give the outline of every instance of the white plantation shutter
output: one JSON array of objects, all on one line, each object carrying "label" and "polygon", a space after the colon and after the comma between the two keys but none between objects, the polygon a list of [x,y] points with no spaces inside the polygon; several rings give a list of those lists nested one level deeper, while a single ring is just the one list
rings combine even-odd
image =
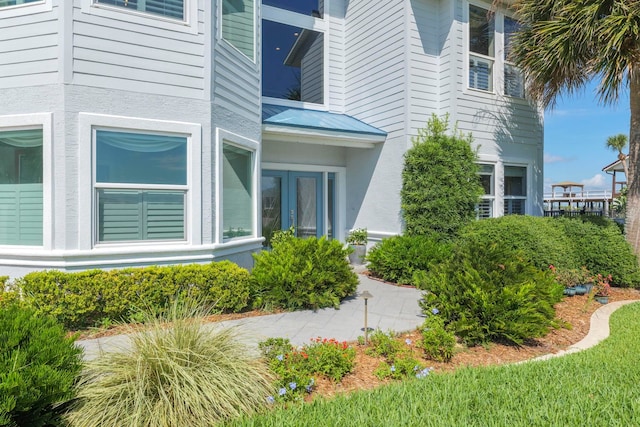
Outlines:
[{"label": "white plantation shutter", "polygon": [[161,16],[183,20],[185,15],[185,0],[96,0],[97,3],[106,4]]}]

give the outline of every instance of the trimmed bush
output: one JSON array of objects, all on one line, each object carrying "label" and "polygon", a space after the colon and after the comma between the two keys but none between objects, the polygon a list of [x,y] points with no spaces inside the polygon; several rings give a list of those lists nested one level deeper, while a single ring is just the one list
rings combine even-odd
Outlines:
[{"label": "trimmed bush", "polygon": [[57,425],[65,402],[74,397],[76,378],[80,371],[82,350],[74,346],[74,338],[66,338],[64,328],[51,317],[37,314],[34,309],[9,305],[0,309],[0,425],[27,426],[40,426]]},{"label": "trimmed bush", "polygon": [[33,272],[18,280],[15,285],[23,290],[26,303],[37,308],[42,312],[54,316],[68,328],[77,328],[134,318],[138,321],[137,314],[142,310],[161,310],[167,307],[170,301],[177,295],[184,299],[189,299],[214,307],[216,311],[233,312],[241,311],[248,305],[250,288],[250,275],[248,271],[229,261],[223,261],[202,265],[156,266],[105,271],[95,270],[71,273],[56,271]]},{"label": "trimmed bush", "polygon": [[400,284],[413,284],[413,275],[415,271],[423,270],[427,272],[432,264],[441,262],[451,254],[451,244],[441,242],[436,236],[417,236],[400,235],[384,239],[370,250],[366,258],[368,262],[367,269],[375,276],[384,280]]},{"label": "trimmed bush", "polygon": [[313,237],[305,239],[287,237],[287,238],[272,239],[273,250],[254,254],[255,264],[252,274],[253,293],[256,307],[278,308],[293,310],[309,308],[314,309],[325,307],[339,307],[340,300],[354,292],[358,284],[358,277],[351,269],[347,260],[349,249],[344,248],[339,241]]},{"label": "trimmed bush", "polygon": [[469,345],[483,344],[492,341],[503,341],[519,345],[526,339],[544,336],[555,323],[554,305],[562,299],[563,287],[556,283],[552,273],[540,270],[527,261],[522,255],[494,243],[488,246],[468,245],[457,248],[452,258],[434,268],[430,274],[421,272],[415,273],[422,289],[428,289],[420,304],[425,314],[431,315],[435,307],[444,318],[445,327]]},{"label": "trimmed bush", "polygon": [[455,129],[448,135],[448,115],[441,119],[434,114],[428,121],[425,129],[419,129],[417,136],[412,139],[413,145],[404,155],[404,167],[402,175],[401,204],[407,235],[423,235],[436,232],[444,236],[454,236],[460,227],[476,218],[475,207],[483,193],[479,177],[480,167],[477,163],[477,152],[471,147],[472,139],[471,135],[463,135]]},{"label": "trimmed bush", "polygon": [[[189,302],[185,306],[175,301],[166,315],[160,316],[149,314],[145,322],[152,325],[151,330],[139,334],[130,326],[132,345],[130,349],[107,353],[87,363],[80,385],[78,398],[67,418],[71,425],[87,427],[100,426],[209,426],[224,420],[252,413],[266,406],[266,398],[271,392],[271,376],[265,363],[256,357],[231,329],[215,329],[203,327],[206,312],[193,307]],[[171,322],[172,328],[166,328],[166,322]]]},{"label": "trimmed bush", "polygon": [[612,275],[612,285],[624,287],[640,287],[640,268],[632,247],[626,240],[616,223],[608,219],[599,217],[592,218],[600,218],[597,223],[587,220],[582,221],[568,218],[560,218],[556,220],[565,234],[574,243],[579,259],[579,265],[584,265],[593,274]]},{"label": "trimmed bush", "polygon": [[461,245],[475,245],[486,247],[498,241],[504,247],[520,251],[528,260],[541,270],[547,269],[551,265],[561,268],[580,268],[579,256],[575,253],[577,249],[569,237],[563,232],[562,228],[554,218],[549,218],[515,215],[508,215],[500,218],[492,218],[474,222],[467,225],[461,232],[458,240]]}]

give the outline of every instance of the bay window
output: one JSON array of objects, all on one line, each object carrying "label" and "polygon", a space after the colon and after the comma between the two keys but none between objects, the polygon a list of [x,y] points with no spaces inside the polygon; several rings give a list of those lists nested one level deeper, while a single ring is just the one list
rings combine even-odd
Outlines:
[{"label": "bay window", "polygon": [[27,129],[0,131],[0,245],[20,245],[39,246],[43,245],[43,129]]},{"label": "bay window", "polygon": [[223,143],[222,181],[223,201],[223,239],[227,240],[232,238],[250,236],[254,235],[254,170],[254,152],[227,143]]},{"label": "bay window", "polygon": [[124,242],[153,240],[182,241],[186,239],[185,229],[187,181],[187,138],[183,136],[103,130],[95,130],[95,193],[97,224],[97,242]]}]

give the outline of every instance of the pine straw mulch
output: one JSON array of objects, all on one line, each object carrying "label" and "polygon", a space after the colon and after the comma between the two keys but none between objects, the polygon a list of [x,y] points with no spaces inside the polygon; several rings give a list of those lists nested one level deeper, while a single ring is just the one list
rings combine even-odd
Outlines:
[{"label": "pine straw mulch", "polygon": [[[558,329],[554,329],[545,337],[529,341],[519,347],[511,345],[497,344],[492,344],[486,347],[480,346],[469,348],[459,345],[455,355],[449,363],[442,363],[424,360],[426,366],[434,368],[435,372],[452,371],[460,367],[496,365],[522,361],[534,358],[539,356],[564,350],[583,339],[589,331],[591,314],[603,305],[585,296],[565,297],[563,301],[556,305],[557,316],[566,326]],[[317,380],[317,388],[311,397],[316,396],[330,397],[336,394],[354,391],[360,389],[370,389],[389,382],[390,380],[381,381],[372,374],[383,359],[370,356],[365,353],[365,347],[354,343],[357,353],[354,371],[343,378],[340,383],[335,384],[325,379]],[[625,300],[640,300],[640,291],[633,289],[611,288],[610,302]],[[401,334],[397,337],[402,343],[408,338],[412,342],[411,346],[417,358],[421,360],[422,353],[415,345],[421,337],[417,331]]]}]

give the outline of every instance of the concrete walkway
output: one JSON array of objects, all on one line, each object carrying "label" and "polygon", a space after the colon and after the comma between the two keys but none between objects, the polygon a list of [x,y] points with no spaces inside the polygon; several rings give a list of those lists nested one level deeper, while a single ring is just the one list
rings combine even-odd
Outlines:
[{"label": "concrete walkway", "polygon": [[[422,292],[416,289],[396,286],[373,280],[363,275],[359,275],[360,283],[357,290],[357,295],[343,300],[339,310],[331,308],[314,311],[307,310],[268,315],[207,324],[208,328],[235,327],[242,340],[256,350],[257,343],[271,337],[288,337],[294,345],[305,345],[312,337],[334,338],[340,341],[354,341],[364,333],[364,300],[358,297],[362,292],[367,291],[373,296],[368,302],[368,327],[385,331],[403,332],[413,330],[425,321],[418,304]],[[609,316],[619,307],[637,301],[619,301],[604,305],[594,312],[590,320],[590,331],[584,339],[563,351],[538,357],[531,360],[544,360],[580,351],[594,346],[609,336]],[[131,342],[128,335],[117,335],[90,340],[81,340],[76,343],[84,349],[84,357],[88,360],[95,358],[103,351],[115,351],[128,348]]]},{"label": "concrete walkway", "polygon": [[[235,326],[244,341],[253,346],[269,337],[287,337],[295,345],[307,344],[312,337],[334,338],[340,341],[355,341],[357,337],[364,334],[364,300],[356,296],[343,300],[339,310],[331,308],[314,311],[308,310],[275,314],[207,324],[211,328]],[[418,302],[421,297],[422,292],[416,289],[396,286],[369,279],[366,275],[359,275],[360,283],[357,290],[357,296],[366,290],[373,296],[368,302],[368,327],[385,331],[403,332],[413,330],[424,321]],[[76,341],[85,351],[84,355],[87,360],[95,358],[102,351],[115,351],[128,348],[130,341],[128,335],[116,335],[90,340]]]}]

